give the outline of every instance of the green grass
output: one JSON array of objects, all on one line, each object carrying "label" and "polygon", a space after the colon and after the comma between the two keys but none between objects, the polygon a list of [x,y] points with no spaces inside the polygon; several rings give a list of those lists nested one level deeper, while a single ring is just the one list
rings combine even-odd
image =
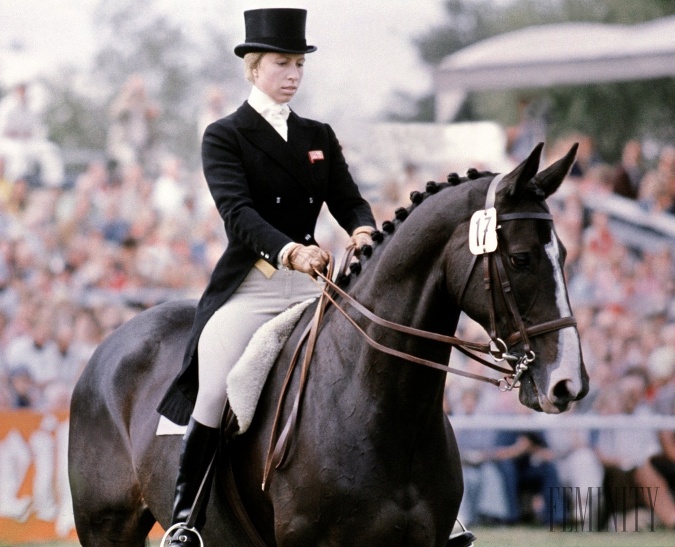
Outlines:
[{"label": "green grass", "polygon": [[[555,531],[550,533],[547,529],[520,527],[504,528],[496,527],[484,528],[471,528],[477,537],[476,547],[522,547],[526,545],[553,547],[672,547],[675,542],[675,535],[672,531],[658,530],[654,532],[565,532]],[[21,547],[76,547],[78,543],[68,542],[48,542],[46,543],[37,543],[21,544]],[[0,543],[0,547],[9,547],[9,545]],[[153,542],[152,547],[156,547],[157,542]]]},{"label": "green grass", "polygon": [[[25,547],[78,547],[81,545],[77,542],[69,541],[53,541],[34,543],[29,543],[11,544],[0,541],[0,547],[18,547],[16,546]],[[148,547],[158,547],[160,542],[157,540],[150,543]]]},{"label": "green grass", "polygon": [[569,532],[555,531],[551,532],[546,528],[515,527],[511,528],[491,527],[470,528],[477,537],[476,547],[522,547],[527,545],[553,547],[672,547],[675,543],[675,533],[661,529],[654,532],[647,531],[635,532]]},{"label": "green grass", "polygon": [[[647,531],[633,532],[568,532],[556,531],[550,532],[547,528],[519,527],[477,527],[471,529],[477,537],[476,547],[521,547],[525,546],[566,547],[672,547],[675,543],[675,533],[661,529],[654,532]],[[31,543],[21,544],[21,547],[75,547],[79,544],[72,542],[48,542],[46,543]],[[0,547],[10,547],[9,544],[0,543]],[[150,547],[157,547],[159,542],[153,542]]]},{"label": "green grass", "polygon": [[[4,542],[0,539],[0,547],[18,547],[16,546],[25,547],[78,547],[80,546],[79,542],[69,541],[51,541],[32,543],[28,543],[12,544]],[[159,538],[148,543],[148,547],[159,547],[160,542]]]}]

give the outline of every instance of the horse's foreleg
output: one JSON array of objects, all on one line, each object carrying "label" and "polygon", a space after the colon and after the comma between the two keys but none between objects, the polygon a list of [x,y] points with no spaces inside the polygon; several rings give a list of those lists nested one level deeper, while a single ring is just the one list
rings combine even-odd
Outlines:
[{"label": "horse's foreleg", "polygon": [[147,537],[155,522],[154,518],[147,508],[140,510],[125,510],[120,507],[106,509],[101,507],[101,510],[88,513],[86,517],[77,519],[77,525],[78,539],[83,547],[111,547],[115,546],[142,547],[146,545]]},{"label": "horse's foreleg", "polygon": [[144,502],[128,450],[128,445],[108,416],[97,415],[96,420],[80,418],[84,413],[75,401],[71,422],[69,446],[69,474],[76,528],[81,544],[86,547],[130,546],[143,546],[155,519]]},{"label": "horse's foreleg", "polygon": [[453,520],[456,519],[463,496],[464,492],[464,488],[463,477],[460,454],[452,427],[449,420],[446,417],[445,421],[447,445],[451,468],[456,471],[452,478],[452,483],[447,485],[452,493],[453,497],[456,502],[450,509],[450,513]]}]

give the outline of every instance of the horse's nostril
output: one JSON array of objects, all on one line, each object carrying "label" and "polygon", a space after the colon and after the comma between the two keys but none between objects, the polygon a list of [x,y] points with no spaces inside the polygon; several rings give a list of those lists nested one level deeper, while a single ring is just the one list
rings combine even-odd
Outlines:
[{"label": "horse's nostril", "polygon": [[555,401],[567,401],[574,398],[568,386],[569,382],[568,380],[562,380],[557,383],[554,387],[552,393]]}]

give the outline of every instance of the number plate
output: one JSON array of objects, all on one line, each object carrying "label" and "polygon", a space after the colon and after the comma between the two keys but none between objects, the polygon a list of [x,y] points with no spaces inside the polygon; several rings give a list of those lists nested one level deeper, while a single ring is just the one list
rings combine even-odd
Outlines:
[{"label": "number plate", "polygon": [[475,255],[480,255],[490,253],[495,251],[497,247],[497,215],[495,207],[485,210],[476,211],[471,218],[469,234],[469,243],[470,251]]}]

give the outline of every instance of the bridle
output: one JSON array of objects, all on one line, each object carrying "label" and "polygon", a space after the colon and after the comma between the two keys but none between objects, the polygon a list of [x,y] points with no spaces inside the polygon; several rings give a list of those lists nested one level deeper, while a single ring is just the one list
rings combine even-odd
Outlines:
[{"label": "bridle", "polygon": [[[290,364],[277,406],[263,479],[262,488],[266,489],[272,466],[279,468],[284,463],[301,406],[312,356],[325,310],[330,303],[348,320],[371,347],[383,353],[434,369],[493,384],[503,391],[510,391],[520,386],[520,379],[536,357],[530,343],[531,338],[569,327],[576,327],[576,320],[571,316],[563,317],[531,326],[526,326],[519,311],[499,248],[496,232],[501,222],[528,219],[553,221],[549,212],[532,212],[510,213],[498,215],[494,207],[497,189],[504,175],[498,175],[493,178],[488,189],[484,210],[476,212],[472,218],[489,217],[492,223],[491,227],[479,222],[488,243],[475,251],[459,294],[460,305],[479,256],[483,257],[483,283],[488,297],[490,325],[488,344],[477,343],[392,322],[378,316],[352,297],[333,281],[334,263],[332,255],[326,273],[315,271],[316,276],[325,282],[313,319],[301,337]],[[371,322],[386,329],[421,338],[451,345],[472,359],[505,375],[502,379],[496,379],[461,370],[385,346],[374,340],[347,312],[343,304],[347,304]],[[303,361],[299,386],[291,413],[284,428],[275,443],[282,409],[292,376],[305,341],[307,345]],[[501,295],[516,327],[515,331],[504,340],[497,335],[497,312],[493,291],[496,286],[501,290]],[[350,245],[345,253],[338,271],[345,274],[356,249]],[[522,342],[522,355],[511,354],[509,348]],[[482,358],[476,353],[489,355],[494,363]],[[501,367],[495,363],[508,362],[512,368]]]},{"label": "bridle", "polygon": [[[504,175],[500,174],[494,177],[488,189],[484,209],[473,214],[472,221],[490,216],[494,224],[484,230],[493,229],[492,246],[485,245],[475,250],[459,294],[458,304],[461,306],[468,283],[479,256],[483,256],[483,284],[487,295],[490,326],[488,333],[490,340],[487,353],[497,362],[506,361],[513,364],[513,372],[506,371],[510,374],[498,382],[501,391],[510,391],[517,386],[522,375],[536,358],[535,352],[531,349],[530,338],[569,327],[576,327],[576,321],[573,316],[563,317],[526,327],[517,305],[499,247],[497,232],[503,222],[530,219],[552,221],[554,217],[548,212],[527,212],[498,214],[495,207],[497,189]],[[502,297],[517,329],[505,341],[497,335],[496,319],[497,313],[492,289],[497,286],[500,288]],[[523,354],[519,356],[509,353],[509,348],[522,341]],[[485,239],[490,239],[483,235]]]},{"label": "bridle", "polygon": [[[323,273],[316,273],[325,282],[324,295],[350,322],[372,347],[386,353],[413,362],[451,373],[494,384],[503,391],[510,391],[518,386],[519,379],[536,357],[535,352],[531,349],[530,338],[538,336],[568,327],[576,327],[576,321],[572,316],[564,317],[526,327],[518,308],[496,239],[493,251],[483,252],[483,283],[488,299],[488,309],[490,321],[490,342],[486,344],[476,343],[391,322],[376,315],[353,298]],[[331,290],[370,321],[387,329],[418,337],[448,344],[480,363],[509,376],[498,380],[481,376],[433,362],[383,346],[369,337],[366,333],[336,300]],[[496,324],[497,313],[493,291],[493,287],[499,287],[504,301],[516,327],[515,331],[504,340],[498,336]],[[528,219],[553,221],[552,215],[547,212],[523,212],[497,215],[495,210],[495,219],[499,222]],[[496,175],[488,188],[484,211],[494,209],[497,189],[504,175]],[[471,275],[476,265],[479,254],[474,254],[461,289],[457,304],[461,305]],[[498,366],[481,358],[473,352],[490,355],[495,362],[506,361],[513,364],[513,370]],[[349,265],[354,249],[350,247],[343,258],[342,272]],[[509,348],[522,341],[523,355],[509,354]],[[494,232],[500,227],[495,223]]]}]

